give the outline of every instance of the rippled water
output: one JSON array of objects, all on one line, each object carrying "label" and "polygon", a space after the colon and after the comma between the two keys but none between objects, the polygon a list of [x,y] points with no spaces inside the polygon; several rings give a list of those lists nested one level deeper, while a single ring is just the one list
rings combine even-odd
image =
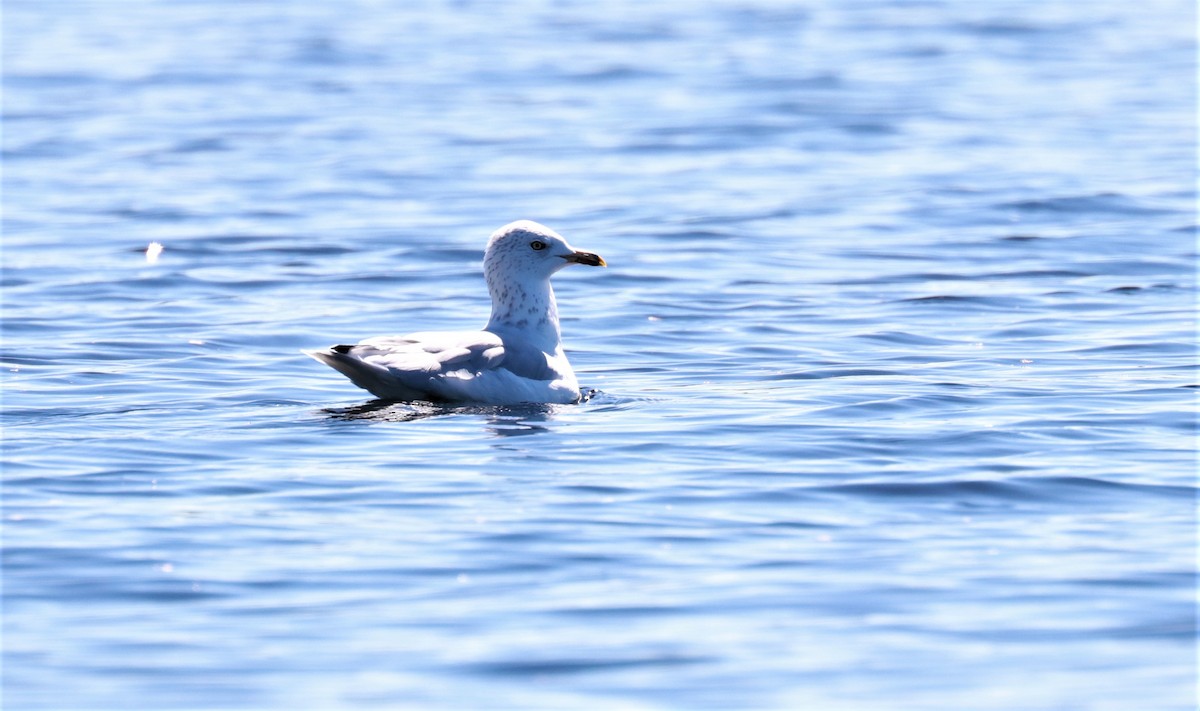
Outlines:
[{"label": "rippled water", "polygon": [[[5,2],[4,11],[4,250],[3,708],[357,708],[1192,709],[1196,702],[1195,6],[1185,1],[814,2],[466,3]],[[556,279],[567,351],[594,400],[571,407],[449,408],[378,403],[297,349],[419,328],[478,328],[489,312],[479,262],[488,232],[518,217],[540,220],[610,261],[609,270],[569,270]]]}]

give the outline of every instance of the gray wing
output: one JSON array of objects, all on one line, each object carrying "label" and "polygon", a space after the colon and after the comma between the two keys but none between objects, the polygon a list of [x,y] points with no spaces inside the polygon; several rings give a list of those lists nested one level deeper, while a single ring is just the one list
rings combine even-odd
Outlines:
[{"label": "gray wing", "polygon": [[435,376],[459,370],[476,372],[498,367],[505,359],[504,343],[500,337],[488,331],[469,331],[465,332],[420,332],[401,336],[369,338],[354,346],[336,346],[331,349],[399,373],[414,373]]},{"label": "gray wing", "polygon": [[499,336],[487,331],[465,331],[461,332],[422,332],[399,336],[369,338],[355,345],[338,345],[322,350],[304,352],[340,372],[360,387],[381,398],[403,400],[432,400],[455,399],[454,393],[448,391],[446,381],[456,375],[471,375],[498,368],[507,360],[504,343]]},{"label": "gray wing", "polygon": [[402,336],[370,338],[355,345],[341,345],[306,353],[343,374],[358,386],[383,399],[398,400],[466,401],[500,403],[537,402],[575,402],[579,395],[572,372],[556,369],[545,352],[518,339],[507,341],[500,335],[489,331],[464,331],[460,332],[419,332]]}]

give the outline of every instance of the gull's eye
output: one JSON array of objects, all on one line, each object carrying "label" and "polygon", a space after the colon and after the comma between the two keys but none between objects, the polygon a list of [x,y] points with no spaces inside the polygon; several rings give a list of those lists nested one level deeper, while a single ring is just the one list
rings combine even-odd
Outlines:
[{"label": "gull's eye", "polygon": [[536,251],[540,251],[546,248],[547,244],[539,240],[535,240],[530,243],[530,247]]}]

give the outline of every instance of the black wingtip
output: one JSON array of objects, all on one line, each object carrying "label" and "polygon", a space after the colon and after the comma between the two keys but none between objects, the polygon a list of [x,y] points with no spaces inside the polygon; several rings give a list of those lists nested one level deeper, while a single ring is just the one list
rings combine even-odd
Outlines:
[{"label": "black wingtip", "polygon": [[352,350],[354,346],[350,345],[336,345],[330,347],[329,351],[330,350],[336,353],[342,354],[346,354]]}]

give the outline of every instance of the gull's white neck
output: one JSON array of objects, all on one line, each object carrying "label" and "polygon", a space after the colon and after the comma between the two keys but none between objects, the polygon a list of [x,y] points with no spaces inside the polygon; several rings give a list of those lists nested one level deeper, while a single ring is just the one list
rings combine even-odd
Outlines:
[{"label": "gull's white neck", "polygon": [[529,342],[535,344],[544,352],[552,354],[561,349],[561,338],[557,306],[552,287],[548,279],[519,281],[494,279],[489,276],[487,282],[492,301],[492,312],[486,330],[494,332],[519,332]]}]

